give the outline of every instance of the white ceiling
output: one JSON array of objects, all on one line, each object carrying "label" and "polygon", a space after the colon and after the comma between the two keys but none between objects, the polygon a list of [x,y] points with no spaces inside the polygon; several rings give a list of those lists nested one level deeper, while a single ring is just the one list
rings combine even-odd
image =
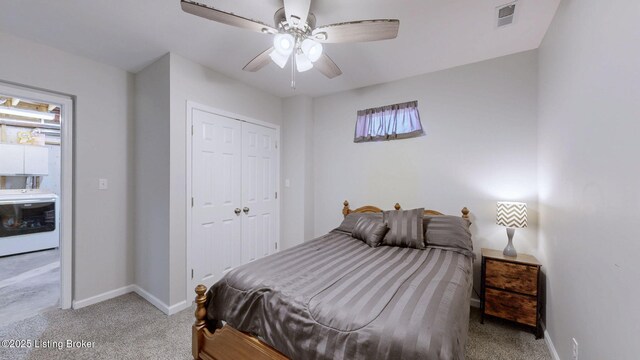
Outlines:
[{"label": "white ceiling", "polygon": [[[353,44],[327,44],[324,49],[343,71],[343,75],[330,80],[313,70],[297,75],[297,91],[289,89],[290,68],[281,69],[272,63],[257,73],[245,73],[241,68],[256,55],[271,45],[271,36],[223,25],[182,12],[178,0],[31,0],[27,1],[3,1],[0,13],[0,31],[9,33],[134,72],[138,71],[169,51],[174,52],[226,75],[282,97],[303,94],[315,96],[404,78],[537,48],[549,26],[560,0],[518,0],[515,24],[497,29],[495,23],[495,8],[512,0],[312,0],[311,10],[316,16],[318,25],[363,19],[396,18],[400,20],[399,37],[393,40]],[[282,4],[282,0],[198,0],[207,5],[270,24],[274,13]]]}]

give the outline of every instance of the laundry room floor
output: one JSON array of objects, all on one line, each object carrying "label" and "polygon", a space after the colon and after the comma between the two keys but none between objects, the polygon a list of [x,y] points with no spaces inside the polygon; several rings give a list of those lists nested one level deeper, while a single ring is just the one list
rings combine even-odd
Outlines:
[{"label": "laundry room floor", "polygon": [[0,257],[0,326],[5,325],[34,316],[48,309],[58,307],[60,295],[60,255],[58,249],[54,249],[3,257]]}]

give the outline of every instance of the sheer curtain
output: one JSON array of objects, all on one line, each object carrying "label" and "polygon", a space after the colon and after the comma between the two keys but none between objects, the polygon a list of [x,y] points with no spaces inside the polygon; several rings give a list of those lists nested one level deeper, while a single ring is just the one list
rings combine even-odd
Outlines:
[{"label": "sheer curtain", "polygon": [[417,101],[410,102],[363,110],[358,111],[354,139],[354,143],[363,142],[387,140],[400,139],[421,136],[424,132],[421,123],[419,114]]}]

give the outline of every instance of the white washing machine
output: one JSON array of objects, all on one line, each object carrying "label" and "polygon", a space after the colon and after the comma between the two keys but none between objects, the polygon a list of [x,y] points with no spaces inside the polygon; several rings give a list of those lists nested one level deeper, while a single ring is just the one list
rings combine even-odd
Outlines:
[{"label": "white washing machine", "polygon": [[54,193],[40,192],[36,190],[0,190],[0,257],[15,254],[59,247],[59,216],[60,212],[58,196]]}]

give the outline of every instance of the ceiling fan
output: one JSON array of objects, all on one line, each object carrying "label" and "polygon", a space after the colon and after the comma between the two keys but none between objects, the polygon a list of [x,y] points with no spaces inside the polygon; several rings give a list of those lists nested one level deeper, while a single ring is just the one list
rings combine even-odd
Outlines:
[{"label": "ceiling fan", "polygon": [[316,19],[314,14],[310,12],[310,6],[311,0],[283,0],[285,6],[276,11],[274,17],[275,26],[271,26],[258,21],[242,17],[229,12],[225,12],[190,0],[181,0],[181,7],[185,12],[211,20],[253,31],[274,35],[273,46],[259,54],[242,69],[251,72],[256,72],[272,61],[283,69],[292,58],[292,88],[295,88],[295,68],[299,73],[315,68],[330,79],[342,74],[342,70],[325,54],[322,43],[347,43],[383,40],[397,38],[399,26],[399,19],[387,19],[365,20],[346,22],[316,27]]}]

